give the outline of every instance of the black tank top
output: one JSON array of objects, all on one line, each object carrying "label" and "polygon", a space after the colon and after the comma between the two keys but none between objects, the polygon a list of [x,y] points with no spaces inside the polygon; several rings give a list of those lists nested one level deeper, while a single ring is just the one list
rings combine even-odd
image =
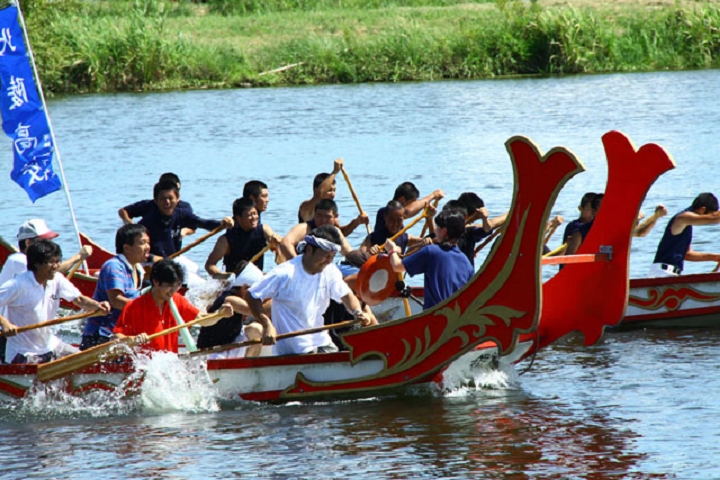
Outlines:
[{"label": "black tank top", "polygon": [[[235,313],[232,317],[222,319],[214,325],[207,327],[201,327],[198,337],[197,343],[197,347],[201,349],[211,348],[217,346],[232,343],[242,330],[244,317],[243,315]],[[233,294],[231,291],[226,291],[219,296],[208,310],[209,313],[217,311],[223,303],[227,297]]]},{"label": "black tank top", "polygon": [[[226,232],[224,236],[228,242],[229,252],[223,257],[223,261],[226,271],[231,272],[240,260],[249,260],[266,246],[267,243],[263,231],[262,224],[258,224],[256,228],[249,231],[244,230],[238,226],[236,226]],[[264,263],[262,255],[254,264],[262,270]]]},{"label": "black tank top", "polygon": [[688,225],[679,235],[672,235],[671,231],[671,227],[677,216],[689,210],[688,209],[673,216],[666,227],[662,238],[658,246],[655,258],[653,263],[663,263],[673,265],[682,271],[684,266],[684,258],[692,242],[692,226]]}]

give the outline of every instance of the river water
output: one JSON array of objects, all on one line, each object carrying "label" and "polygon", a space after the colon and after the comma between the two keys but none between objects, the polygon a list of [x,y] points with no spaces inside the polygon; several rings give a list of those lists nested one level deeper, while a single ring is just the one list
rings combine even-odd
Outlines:
[{"label": "river water", "polygon": [[[275,406],[225,402],[215,396],[200,372],[181,372],[171,359],[158,359],[151,372],[176,372],[133,401],[104,397],[74,401],[54,392],[37,392],[30,400],[0,406],[0,478],[135,477],[162,478],[226,478],[231,476],[289,478],[335,478],[355,475],[366,478],[649,478],[720,478],[718,403],[718,332],[713,330],[643,331],[608,334],[599,345],[587,349],[573,336],[539,354],[528,374],[507,368],[481,379],[482,389],[457,388],[445,393],[408,391],[392,398],[370,398],[351,402],[303,403]],[[77,96],[52,99],[49,107],[80,229],[110,249],[120,222],[115,212],[132,201],[151,197],[153,183],[162,172],[175,171],[183,180],[182,195],[202,217],[227,216],[245,181],[257,178],[269,183],[271,203],[262,220],[283,235],[295,222],[298,203],[311,195],[312,176],[331,169],[333,159],[342,156],[360,200],[371,216],[391,198],[395,186],[406,179],[415,182],[423,195],[441,187],[452,199],[464,191],[477,191],[494,215],[507,210],[512,192],[512,173],[504,142],[513,135],[527,135],[545,151],[560,144],[574,150],[588,170],[567,184],[552,211],[572,219],[583,192],[604,190],[606,171],[601,135],[613,129],[625,132],[639,146],[650,141],[664,146],[677,162],[677,168],[662,177],[649,192],[643,210],[649,215],[659,202],[674,213],[688,206],[698,192],[717,190],[720,115],[720,70],[509,80]],[[66,253],[76,251],[68,206],[61,192],[32,203],[10,179],[10,145],[6,142],[6,174],[0,178],[1,234],[10,241],[25,218],[42,217],[62,236],[58,239]],[[665,225],[665,220],[647,237],[634,240],[630,271],[634,277],[644,276]],[[716,250],[717,226],[697,228],[693,245],[699,250]],[[343,222],[356,215],[356,208],[342,178],[338,180],[338,201]],[[212,247],[210,240],[189,254],[201,265]],[[709,271],[713,265],[690,264],[687,272]],[[363,239],[360,231],[349,238],[355,246]]]}]

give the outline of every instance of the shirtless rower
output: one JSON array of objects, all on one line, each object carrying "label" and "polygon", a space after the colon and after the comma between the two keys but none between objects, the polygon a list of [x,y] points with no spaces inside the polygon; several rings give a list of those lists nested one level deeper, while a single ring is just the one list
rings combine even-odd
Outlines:
[{"label": "shirtless rower", "polygon": [[[327,199],[322,199],[315,206],[315,214],[312,220],[295,225],[282,240],[280,244],[280,250],[286,259],[292,259],[298,255],[296,248],[299,243],[314,229],[327,224],[331,225],[335,225],[338,214],[338,209],[336,204],[333,200]],[[340,237],[338,244],[341,246],[339,252],[344,256],[352,250],[344,235],[340,232]]]},{"label": "shirtless rower", "polygon": [[[274,352],[279,355],[335,352],[338,350],[327,331],[277,341],[277,335],[324,325],[323,314],[328,307],[330,300],[341,301],[349,312],[365,326],[373,324],[374,319],[369,317],[361,308],[361,303],[342,279],[342,275],[333,262],[334,255],[340,251],[343,238],[338,229],[330,224],[325,224],[307,234],[299,246],[302,254],[278,266],[248,290],[246,299],[254,315],[263,326],[264,332],[263,341],[264,345],[275,345]],[[263,301],[272,299],[272,321],[263,310]]]},{"label": "shirtless rower", "polygon": [[[315,213],[315,207],[319,201],[328,199],[334,201],[336,194],[336,176],[341,170],[343,166],[343,159],[338,159],[334,161],[334,167],[332,173],[321,173],[316,175],[313,182],[313,197],[302,202],[299,208],[298,217],[300,223],[313,220]],[[338,217],[334,221],[334,225],[337,226],[345,237],[349,236],[360,225],[367,225],[369,222],[369,217],[363,212],[346,225],[341,227]]]},{"label": "shirtless rower", "polygon": [[[205,266],[206,271],[214,278],[220,278],[224,276],[216,264],[222,259],[227,273],[231,272],[233,268],[241,260],[249,261],[267,245],[276,248],[279,244],[282,238],[274,232],[270,226],[260,223],[258,211],[252,199],[243,197],[235,200],[232,207],[235,226],[219,237],[212,251],[208,256]],[[254,263],[262,271],[264,264],[264,258],[262,256]]]},{"label": "shirtless rower", "polygon": [[694,251],[691,246],[692,240],[693,226],[720,224],[720,214],[718,200],[715,195],[706,191],[695,198],[690,207],[673,216],[668,223],[658,246],[656,254],[648,276],[652,277],[671,276],[676,276],[681,274],[684,268],[684,260],[693,262],[706,261],[720,262],[720,253],[707,253]]}]

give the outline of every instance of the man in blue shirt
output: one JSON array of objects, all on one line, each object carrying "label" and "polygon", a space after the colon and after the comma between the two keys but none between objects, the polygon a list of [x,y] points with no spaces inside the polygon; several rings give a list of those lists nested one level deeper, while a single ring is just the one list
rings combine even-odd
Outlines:
[{"label": "man in blue shirt", "polygon": [[116,323],[124,306],[133,299],[140,295],[144,271],[141,264],[147,260],[150,254],[150,242],[147,230],[142,224],[129,224],[121,227],[116,234],[116,256],[104,263],[101,269],[93,298],[99,302],[108,301],[112,308],[109,314],[99,317],[92,317],[87,320],[82,336],[80,349],[84,350],[93,346],[109,341]]},{"label": "man in blue shirt", "polygon": [[[147,228],[151,243],[151,253],[164,258],[168,257],[182,248],[182,230],[188,228],[194,230],[199,227],[208,230],[212,230],[222,225],[226,227],[232,227],[234,223],[231,217],[225,217],[222,221],[203,219],[194,214],[191,210],[178,208],[179,198],[179,191],[176,183],[171,181],[160,181],[154,187],[154,204],[142,217],[139,223]],[[131,216],[135,215],[127,210],[131,205],[123,208]]]},{"label": "man in blue shirt", "polygon": [[474,270],[467,257],[460,250],[457,245],[465,230],[465,219],[461,212],[450,210],[444,210],[435,217],[436,244],[425,247],[413,254],[401,259],[396,244],[388,239],[385,244],[385,250],[389,255],[392,268],[396,272],[406,272],[412,276],[419,274],[424,274],[424,309],[428,309],[440,303],[452,295],[466,284],[474,274]]}]

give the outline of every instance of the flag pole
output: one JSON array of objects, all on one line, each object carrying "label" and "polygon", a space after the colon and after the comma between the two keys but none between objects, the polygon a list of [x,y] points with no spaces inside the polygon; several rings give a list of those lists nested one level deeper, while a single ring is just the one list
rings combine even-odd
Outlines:
[{"label": "flag pole", "polygon": [[[16,6],[28,54],[32,67],[39,96],[44,110],[53,144],[55,154],[55,158],[59,167],[61,179],[67,202],[70,210],[72,221],[76,234],[76,239],[82,251],[83,246],[80,237],[79,226],[75,214],[68,186],[66,179],[59,149],[54,130],[47,107],[43,89],[38,72],[33,52],[27,31],[25,20],[18,0],[11,0],[11,4]],[[83,261],[84,270],[89,273],[86,261]]]}]

